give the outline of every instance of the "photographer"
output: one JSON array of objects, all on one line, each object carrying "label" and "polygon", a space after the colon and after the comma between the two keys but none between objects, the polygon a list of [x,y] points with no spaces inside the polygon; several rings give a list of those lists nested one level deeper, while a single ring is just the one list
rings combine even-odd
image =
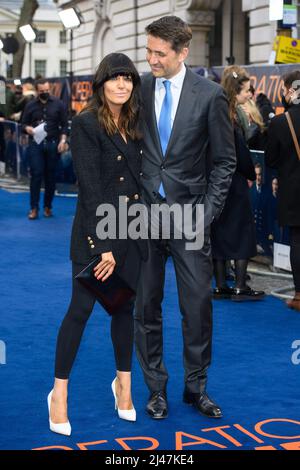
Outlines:
[{"label": "photographer", "polygon": [[[30,199],[31,209],[28,215],[29,220],[38,219],[40,192],[43,177],[44,179],[45,188],[44,201],[44,217],[52,217],[52,203],[55,191],[55,185],[56,169],[60,154],[65,151],[67,132],[67,111],[62,101],[55,97],[50,95],[50,87],[49,82],[45,79],[41,79],[36,82],[36,87],[37,97],[28,103],[25,108],[22,119],[23,130],[30,136],[29,153],[30,171],[31,175],[30,188]],[[35,128],[45,122],[46,137],[38,144],[34,138],[36,132]]]}]

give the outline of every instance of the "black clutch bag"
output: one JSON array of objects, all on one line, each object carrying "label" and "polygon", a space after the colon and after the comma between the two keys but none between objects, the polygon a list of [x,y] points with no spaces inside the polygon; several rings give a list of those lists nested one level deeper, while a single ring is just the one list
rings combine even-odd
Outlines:
[{"label": "black clutch bag", "polygon": [[97,280],[94,274],[94,268],[99,262],[99,257],[92,260],[86,267],[74,277],[91,292],[94,294],[97,300],[107,312],[111,316],[121,309],[124,304],[135,297],[135,291],[114,271],[110,277],[105,281]]}]

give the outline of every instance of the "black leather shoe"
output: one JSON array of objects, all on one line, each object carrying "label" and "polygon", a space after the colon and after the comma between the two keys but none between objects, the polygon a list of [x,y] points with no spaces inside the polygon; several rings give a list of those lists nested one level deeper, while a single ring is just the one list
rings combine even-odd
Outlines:
[{"label": "black leather shoe", "polygon": [[223,287],[219,288],[217,286],[214,290],[213,288],[213,298],[216,300],[227,299],[231,299],[231,297],[233,294],[233,288],[229,287]]},{"label": "black leather shoe", "polygon": [[222,418],[222,412],[219,406],[212,401],[205,392],[199,393],[191,393],[186,389],[184,390],[183,401],[186,403],[194,406],[200,413],[209,418]]},{"label": "black leather shoe", "polygon": [[149,415],[154,419],[163,419],[167,417],[168,415],[168,406],[167,402],[166,393],[163,391],[159,391],[157,392],[153,392],[151,395],[147,404],[146,410]]},{"label": "black leather shoe", "polygon": [[296,294],[294,298],[290,300],[287,301],[286,304],[290,309],[300,311],[300,292],[296,292]]},{"label": "black leather shoe", "polygon": [[49,218],[53,216],[52,209],[51,209],[47,207],[45,207],[44,210],[44,216],[47,218]]},{"label": "black leather shoe", "polygon": [[31,209],[28,215],[28,219],[30,220],[34,220],[38,219],[38,209],[34,208],[32,209]]},{"label": "black leather shoe", "polygon": [[232,301],[238,301],[236,302],[243,301],[253,301],[262,300],[265,296],[265,292],[263,291],[256,291],[247,286],[245,289],[234,288],[233,291],[231,298]]}]

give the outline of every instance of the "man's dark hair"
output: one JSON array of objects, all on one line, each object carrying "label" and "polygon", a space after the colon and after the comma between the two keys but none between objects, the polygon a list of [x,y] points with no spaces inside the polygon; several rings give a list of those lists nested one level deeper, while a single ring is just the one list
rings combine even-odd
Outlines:
[{"label": "man's dark hair", "polygon": [[192,31],[188,24],[186,23],[178,17],[174,16],[165,16],[153,22],[146,27],[146,33],[152,36],[157,37],[163,40],[170,42],[173,50],[177,53],[181,52],[184,47],[189,47],[190,43],[192,39]]},{"label": "man's dark hair", "polygon": [[297,89],[299,89],[300,85],[300,70],[296,70],[294,71],[286,74],[282,77],[284,84],[284,85],[287,89],[294,88],[293,84],[295,83],[293,82],[298,82],[296,88]]},{"label": "man's dark hair", "polygon": [[27,83],[33,85],[35,84],[35,80],[31,77],[29,77],[25,78],[23,81],[22,79],[23,84]]},{"label": "man's dark hair", "polygon": [[39,79],[35,81],[35,86],[36,90],[38,89],[38,85],[43,85],[50,82],[48,81],[50,80],[43,78]]}]

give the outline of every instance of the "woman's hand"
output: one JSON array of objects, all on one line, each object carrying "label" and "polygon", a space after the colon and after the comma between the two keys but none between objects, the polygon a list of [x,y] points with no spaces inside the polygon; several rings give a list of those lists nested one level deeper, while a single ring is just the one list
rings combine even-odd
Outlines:
[{"label": "woman's hand", "polygon": [[103,282],[110,277],[114,270],[116,265],[116,262],[111,251],[106,253],[102,253],[102,259],[100,263],[94,268],[95,276],[98,280],[102,280],[102,283]]}]

